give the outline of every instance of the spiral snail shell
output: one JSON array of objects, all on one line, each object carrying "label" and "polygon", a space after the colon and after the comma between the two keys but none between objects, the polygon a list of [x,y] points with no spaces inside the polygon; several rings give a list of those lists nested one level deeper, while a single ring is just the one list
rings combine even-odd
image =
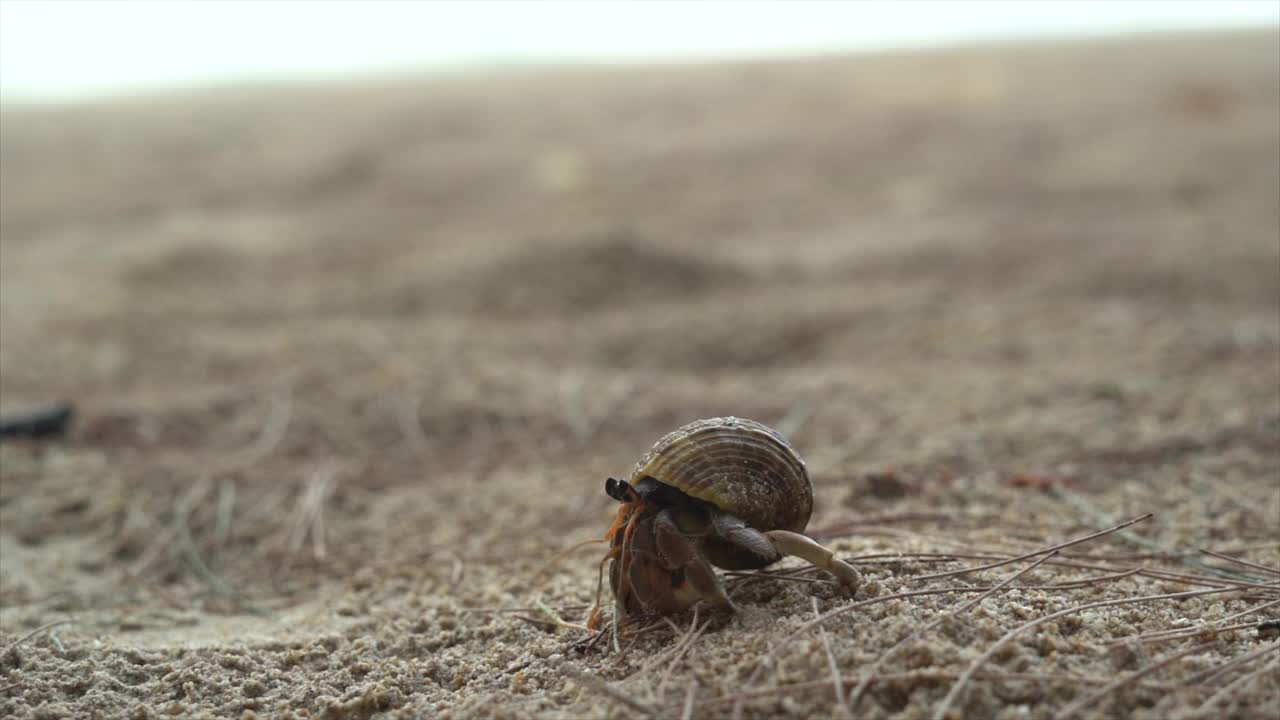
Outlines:
[{"label": "spiral snail shell", "polygon": [[663,436],[636,465],[631,474],[631,484],[636,484],[647,476],[735,515],[757,530],[783,529],[801,533],[806,527],[813,510],[813,489],[804,461],[778,432],[756,421],[733,417],[722,417],[694,421]]}]

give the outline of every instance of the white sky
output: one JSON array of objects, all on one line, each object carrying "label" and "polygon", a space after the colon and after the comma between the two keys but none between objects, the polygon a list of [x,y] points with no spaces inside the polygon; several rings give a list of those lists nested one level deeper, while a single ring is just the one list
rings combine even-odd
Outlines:
[{"label": "white sky", "polygon": [[777,2],[648,0],[579,2],[560,0],[121,0],[0,0],[0,101],[63,100],[167,87],[294,79],[484,63],[582,60],[637,61],[871,49],[965,43],[991,39],[1280,24],[1280,0],[975,0]]}]

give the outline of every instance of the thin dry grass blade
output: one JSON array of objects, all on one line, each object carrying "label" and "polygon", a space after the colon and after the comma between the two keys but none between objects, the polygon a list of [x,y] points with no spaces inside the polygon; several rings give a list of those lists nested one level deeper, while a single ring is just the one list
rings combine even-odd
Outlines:
[{"label": "thin dry grass blade", "polygon": [[658,711],[618,690],[606,682],[593,676],[566,669],[562,671],[571,679],[583,687],[604,695],[648,717],[659,717]]},{"label": "thin dry grass blade", "polygon": [[1011,564],[1023,560],[1059,551],[1065,548],[1075,546],[1106,535],[1114,533],[1139,522],[1152,518],[1154,513],[1148,513],[1140,517],[1135,518],[1105,530],[1090,534],[1086,536],[1004,560],[970,568],[912,577],[915,581],[950,577]]},{"label": "thin dry grass blade", "polygon": [[0,651],[0,659],[4,658],[11,652],[24,643],[43,632],[62,625],[73,624],[74,620],[60,620],[43,624],[24,635],[10,644]]},{"label": "thin dry grass blade", "polygon": [[[1252,682],[1264,673],[1280,665],[1280,655],[1265,666],[1251,673],[1246,674],[1225,686],[1211,696],[1200,706],[1200,710],[1208,710],[1237,690]],[[1270,649],[1280,649],[1279,645]]]},{"label": "thin dry grass blade", "polygon": [[[843,683],[837,662],[833,653],[828,635],[823,625],[818,625],[818,630],[832,677],[836,706],[845,707],[845,700]],[[814,616],[821,617],[818,603],[816,598],[810,597]]]},{"label": "thin dry grass blade", "polygon": [[976,597],[953,610],[940,616],[930,623],[905,636],[901,640],[879,656],[850,695],[848,707],[850,711],[856,713],[858,703],[883,664],[897,651],[908,643],[921,637],[926,633],[949,619],[967,611],[988,597],[1005,588],[1020,577],[1054,557],[1057,551],[1053,551]]},{"label": "thin dry grass blade", "polygon": [[1067,720],[1086,708],[1092,706],[1109,694],[1136,682],[1141,679],[1194,652],[1202,650],[1213,644],[1212,640],[1211,642],[1192,645],[1166,657],[1157,662],[1151,663],[1136,671],[1123,676],[1094,692],[1080,697],[1055,715],[1054,720]]},{"label": "thin dry grass blade", "polygon": [[1201,549],[1200,552],[1235,564],[1261,571],[1270,575],[1280,577],[1280,570],[1259,564],[1226,555],[1205,549]]},{"label": "thin dry grass blade", "polygon": [[1126,598],[1090,603],[1066,609],[1046,615],[1026,623],[1010,631],[999,639],[981,655],[973,661],[952,687],[933,715],[934,720],[943,720],[952,704],[957,700],[976,672],[994,655],[996,651],[1022,632],[1054,619],[1090,609],[1170,599],[1175,599],[1227,592],[1239,592],[1239,588],[1219,589],[1220,588]]},{"label": "thin dry grass blade", "polygon": [[1280,650],[1280,642],[1276,642],[1236,657],[1226,662],[1196,674],[1186,679],[1187,684],[1195,684],[1208,683],[1238,666],[1249,662],[1267,653]]},{"label": "thin dry grass blade", "polygon": [[1251,627],[1256,627],[1257,623],[1251,623],[1234,626],[1223,626],[1224,623],[1280,604],[1280,598],[1247,609],[1218,619],[1213,622],[1185,628],[1178,628],[1153,632],[1125,638],[1109,643],[1107,647],[1113,647],[1135,642],[1139,643],[1160,642],[1179,639],[1183,637],[1195,636],[1207,632],[1215,633]]}]

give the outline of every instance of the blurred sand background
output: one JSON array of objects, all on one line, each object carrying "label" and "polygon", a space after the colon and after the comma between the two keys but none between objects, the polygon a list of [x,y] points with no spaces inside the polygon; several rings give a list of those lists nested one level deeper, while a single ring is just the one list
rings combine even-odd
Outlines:
[{"label": "blurred sand background", "polygon": [[[1273,717],[1280,708],[1280,643],[1254,628],[1109,647],[1122,637],[1219,621],[1280,596],[1275,576],[1196,553],[1206,547],[1273,568],[1280,566],[1280,34],[1260,31],[733,64],[475,72],[313,86],[226,89],[0,112],[0,396],[6,411],[61,398],[75,402],[79,417],[67,441],[0,445],[0,716],[14,717],[681,717],[794,717],[837,714],[832,663],[847,692],[890,645],[971,596],[931,595],[877,604],[829,620],[824,635],[804,627],[814,614],[896,591],[998,584],[1027,563],[923,583],[913,577],[982,563],[910,552],[1011,556],[1155,512],[1128,532],[1071,549],[1076,566],[1047,563],[884,662],[856,717],[930,717],[980,653],[1023,622],[1082,603],[1215,587],[1206,578],[1254,578],[1230,593],[1088,610],[1022,633],[985,663],[950,706],[965,717],[1049,718],[1115,679],[1185,650],[1185,654],[1091,703],[1083,717]],[[696,417],[746,415],[782,429],[810,463],[819,503],[810,530],[862,567],[866,582],[851,599],[824,582],[734,580],[740,615],[681,616],[619,653],[573,647],[586,633],[547,625],[547,610],[579,623],[594,592],[599,547],[573,553],[546,575],[533,574],[562,548],[603,533],[613,513],[602,479],[625,472],[660,435]],[[1070,586],[1137,567],[1196,576],[1199,582],[1145,574]],[[1276,606],[1226,623],[1276,618]]]}]

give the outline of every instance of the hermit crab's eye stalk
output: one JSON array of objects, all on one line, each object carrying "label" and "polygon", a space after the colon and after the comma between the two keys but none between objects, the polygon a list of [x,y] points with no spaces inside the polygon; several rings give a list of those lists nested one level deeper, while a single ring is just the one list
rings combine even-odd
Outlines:
[{"label": "hermit crab's eye stalk", "polygon": [[628,502],[632,500],[634,492],[627,482],[610,477],[606,481],[605,485],[606,493],[612,498],[620,502]]}]

